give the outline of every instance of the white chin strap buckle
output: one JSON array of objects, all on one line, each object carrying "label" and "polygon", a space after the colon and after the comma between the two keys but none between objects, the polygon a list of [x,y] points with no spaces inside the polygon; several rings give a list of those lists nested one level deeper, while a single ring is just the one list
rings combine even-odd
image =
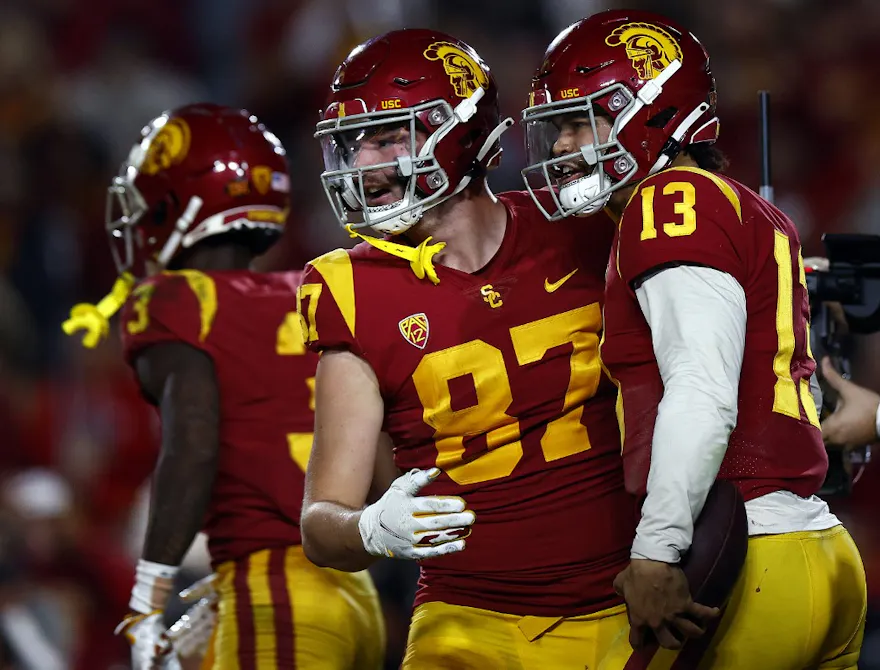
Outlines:
[{"label": "white chin strap buckle", "polygon": [[172,233],[157,258],[157,262],[162,268],[166,267],[182,242],[183,242],[186,231],[190,228],[203,204],[203,200],[197,196],[192,196],[184,212],[178,220]]}]

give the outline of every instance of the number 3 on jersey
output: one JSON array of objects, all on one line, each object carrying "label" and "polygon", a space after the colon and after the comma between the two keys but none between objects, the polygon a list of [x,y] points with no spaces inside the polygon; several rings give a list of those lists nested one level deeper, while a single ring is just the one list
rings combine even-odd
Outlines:
[{"label": "number 3 on jersey", "polygon": [[[411,377],[422,405],[424,421],[435,429],[434,439],[438,453],[436,464],[460,485],[483,482],[504,477],[510,474],[523,456],[519,420],[507,412],[514,399],[503,355],[499,349],[480,339],[425,355]],[[601,327],[601,311],[597,302],[589,305],[512,328],[510,334],[518,365],[523,366],[540,361],[548,350],[571,342],[570,376],[560,416],[548,424],[541,440],[542,453],[548,462],[588,450],[590,445],[586,427],[582,424],[583,402],[596,393],[600,381],[601,371],[598,356],[598,333]],[[452,409],[450,381],[466,376],[472,377],[477,402],[465,408]],[[485,434],[487,451],[468,461],[464,460],[465,437]]]},{"label": "number 3 on jersey", "polygon": [[141,284],[135,288],[132,294],[134,301],[132,304],[136,317],[128,321],[125,326],[129,334],[136,335],[146,331],[150,323],[148,307],[149,302],[155,290],[155,285],[151,284]]}]

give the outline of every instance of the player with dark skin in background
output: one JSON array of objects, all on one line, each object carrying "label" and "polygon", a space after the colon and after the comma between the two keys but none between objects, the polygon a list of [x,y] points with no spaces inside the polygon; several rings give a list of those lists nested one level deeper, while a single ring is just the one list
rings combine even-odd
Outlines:
[{"label": "player with dark skin in background", "polygon": [[[377,596],[367,573],[344,574],[318,569],[303,556],[298,522],[313,425],[313,385],[317,357],[306,351],[295,301],[299,272],[260,273],[249,270],[254,260],[278,239],[287,220],[290,186],[285,151],[273,134],[244,110],[202,103],[167,112],[148,124],[111,187],[107,223],[121,277],[109,298],[97,306],[77,305],[64,329],[88,328],[85,345],[94,345],[106,329],[106,316],[124,300],[121,319],[125,357],[135,372],[145,399],[160,410],[163,443],[154,475],[148,526],[130,604],[133,613],[118,628],[131,642],[134,669],[174,668],[176,660],[198,667],[204,651],[210,655],[202,667],[221,669],[267,664],[273,667],[380,668],[384,652],[384,630]],[[203,602],[219,601],[166,632],[162,616],[179,565],[199,530],[205,529],[213,565],[216,594]],[[385,487],[397,474],[390,461],[390,444],[377,445],[376,475]],[[216,632],[208,649],[216,617]]]}]

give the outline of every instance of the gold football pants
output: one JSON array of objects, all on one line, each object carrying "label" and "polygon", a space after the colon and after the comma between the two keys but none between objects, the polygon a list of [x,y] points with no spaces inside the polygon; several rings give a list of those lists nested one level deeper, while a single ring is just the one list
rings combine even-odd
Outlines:
[{"label": "gold football pants", "polygon": [[460,670],[594,670],[603,655],[627,624],[624,607],[620,606],[589,615],[574,617],[524,617],[439,602],[428,602],[416,608],[412,621],[403,670],[443,669]]},{"label": "gold football pants", "polygon": [[213,644],[203,666],[205,670],[271,670],[294,669],[321,670],[381,670],[385,651],[384,623],[377,593],[367,572],[349,573],[317,567],[306,559],[300,546],[259,551],[243,559],[227,562],[218,567],[219,616]]},{"label": "gold football pants", "polygon": [[[635,654],[628,642],[628,629],[615,643],[608,655],[599,666],[599,670],[674,670],[697,667],[701,670],[840,670],[856,668],[864,631],[866,607],[866,589],[865,574],[858,550],[846,529],[839,525],[827,530],[750,537],[745,567],[712,639],[689,641],[680,652],[660,650],[653,654]],[[693,652],[704,645],[705,649],[693,659]]]}]

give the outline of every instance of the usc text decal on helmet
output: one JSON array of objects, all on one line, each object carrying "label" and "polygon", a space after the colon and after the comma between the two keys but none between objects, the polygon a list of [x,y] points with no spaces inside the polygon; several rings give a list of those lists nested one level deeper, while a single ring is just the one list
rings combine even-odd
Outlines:
[{"label": "usc text decal on helmet", "polygon": [[[609,10],[577,22],[560,33],[550,45],[533,79],[528,106],[523,112],[529,165],[522,171],[527,187],[540,210],[551,220],[578,214],[592,214],[605,206],[613,193],[633,181],[638,181],[666,167],[688,144],[716,141],[719,123],[715,113],[715,86],[706,51],[696,37],[659,15],[629,10]],[[563,154],[560,131],[565,123],[589,124],[593,141]],[[533,186],[548,188],[555,207],[547,210],[534,192]],[[611,129],[601,133],[599,126]]]},{"label": "usc text decal on helmet", "polygon": [[513,123],[509,118],[499,122],[497,88],[488,67],[470,46],[448,35],[432,30],[399,30],[375,38],[356,47],[338,68],[315,136],[322,142],[325,166],[321,181],[338,221],[351,229],[370,227],[379,233],[398,234],[415,225],[426,211],[461,192],[477,176],[493,165],[500,155],[499,136]]}]

